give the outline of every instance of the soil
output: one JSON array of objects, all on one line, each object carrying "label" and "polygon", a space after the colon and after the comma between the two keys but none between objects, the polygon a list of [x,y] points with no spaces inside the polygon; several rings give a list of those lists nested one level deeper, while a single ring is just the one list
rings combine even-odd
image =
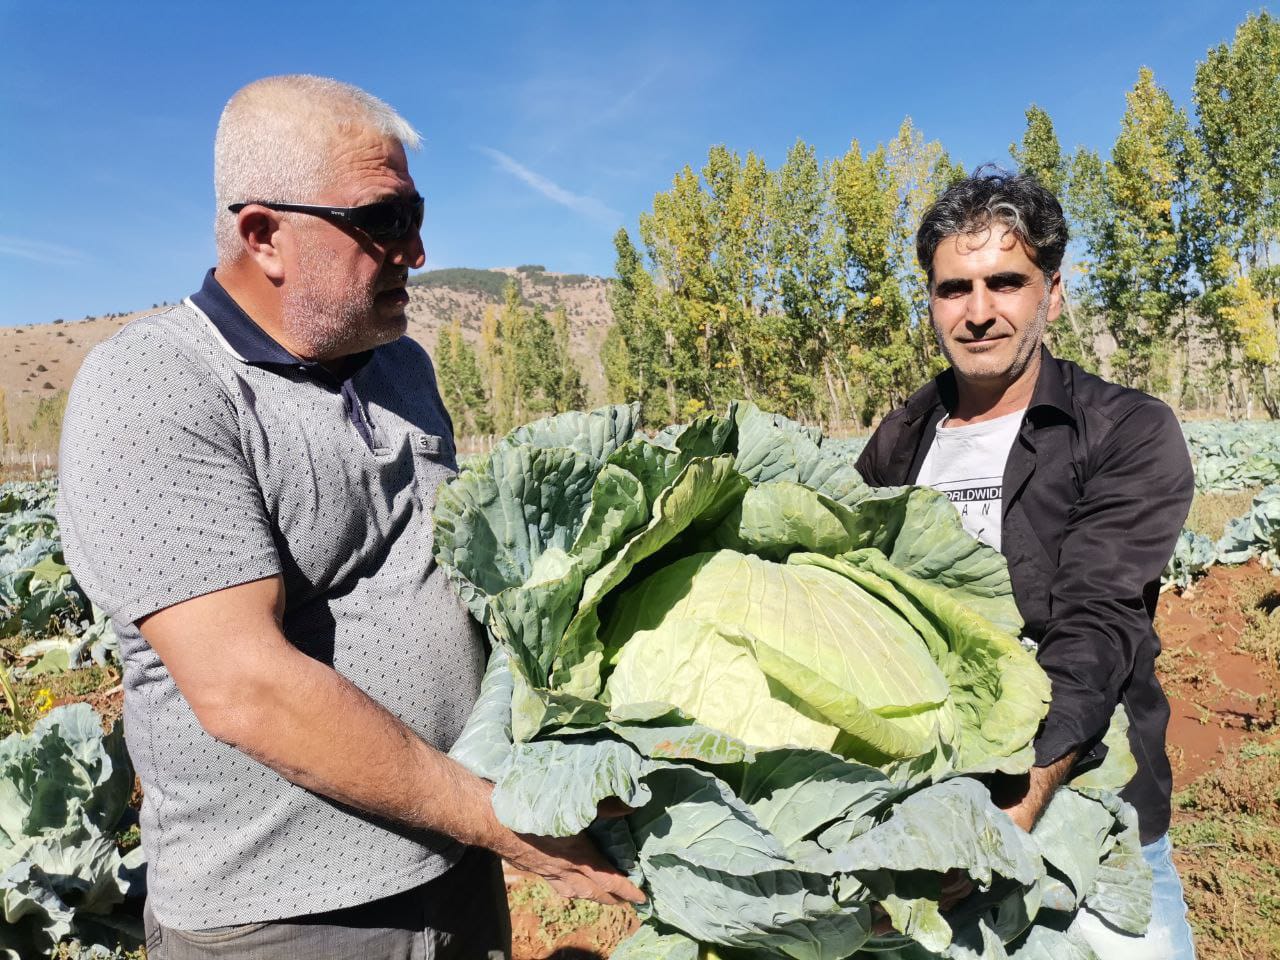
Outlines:
[{"label": "soil", "polygon": [[1247,740],[1277,727],[1276,696],[1280,683],[1274,663],[1269,664],[1237,647],[1249,628],[1248,611],[1241,601],[1242,596],[1280,597],[1280,581],[1254,561],[1238,567],[1213,566],[1207,576],[1182,595],[1166,591],[1159,604],[1156,624],[1164,649],[1156,667],[1171,707],[1168,741],[1176,792],[1214,767]]},{"label": "soil", "polygon": [[604,906],[584,901],[570,901],[555,894],[547,883],[539,877],[506,867],[506,878],[512,925],[513,960],[593,960],[608,956],[616,946],[640,925],[632,908],[621,906]]}]

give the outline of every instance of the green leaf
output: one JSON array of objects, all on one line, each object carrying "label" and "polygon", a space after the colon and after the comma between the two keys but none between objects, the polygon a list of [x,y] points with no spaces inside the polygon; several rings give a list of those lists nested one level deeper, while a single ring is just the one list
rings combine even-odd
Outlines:
[{"label": "green leaf", "polygon": [[1123,704],[1118,704],[1113,712],[1112,718],[1102,742],[1106,749],[1106,754],[1099,765],[1075,774],[1070,781],[1071,786],[1092,788],[1119,792],[1137,774],[1137,763],[1129,743],[1129,726],[1128,717]]},{"label": "green leaf", "polygon": [[856,820],[874,813],[899,794],[900,789],[878,770],[822,751],[782,749],[763,752],[742,767],[741,779],[735,783],[737,795],[748,804],[760,823],[788,848],[813,835],[834,822]]},{"label": "green leaf", "polygon": [[600,461],[571,450],[509,445],[496,448],[481,467],[467,470],[439,491],[434,519],[436,556],[476,618],[487,624],[490,597],[506,589],[523,584],[533,573],[537,559],[550,549],[570,550],[588,512]]},{"label": "green leaf", "polygon": [[62,648],[49,650],[32,666],[28,669],[26,675],[32,677],[53,674],[66,673],[71,667],[69,650]]},{"label": "green leaf", "polygon": [[[613,706],[656,701],[674,705],[700,722],[757,747],[790,745],[831,748],[839,730],[801,712],[804,705],[788,695],[777,698],[748,641],[711,621],[675,620],[667,628],[637,632],[627,640],[604,693]],[[736,697],[730,700],[714,691],[727,688],[735,689]]]},{"label": "green leaf", "polygon": [[603,407],[587,413],[572,411],[539,420],[513,430],[500,441],[494,452],[504,449],[530,448],[572,450],[598,462],[606,460],[622,445],[634,436],[638,428],[640,408],[637,403]]},{"label": "green leaf", "polygon": [[678,933],[659,932],[653,924],[644,924],[635,933],[620,943],[610,955],[611,960],[699,960],[699,948],[696,942]]},{"label": "green leaf", "polygon": [[501,822],[514,832],[563,837],[578,834],[595,820],[600,801],[616,797],[629,806],[641,806],[650,800],[651,792],[641,781],[647,763],[628,745],[612,741],[572,745],[554,741],[516,744],[492,795],[493,809]]},{"label": "green leaf", "polygon": [[514,682],[510,671],[508,653],[500,646],[494,649],[482,680],[479,695],[466,724],[449,752],[449,756],[483,779],[496,781],[509,760],[512,748],[512,702]]},{"label": "green leaf", "polygon": [[557,664],[559,669],[568,669],[592,652],[601,650],[599,606],[610,592],[623,582],[637,565],[663,548],[687,530],[696,526],[708,528],[719,522],[746,489],[748,482],[733,470],[731,458],[725,457],[692,460],[656,500],[648,525],[628,541],[612,559],[587,579],[576,615],[567,629]]},{"label": "green leaf", "polygon": [[894,871],[925,870],[941,873],[954,869],[962,870],[982,885],[990,885],[994,876],[1007,877],[1025,885],[1035,884],[1045,871],[1033,841],[991,802],[986,789],[975,780],[961,777],[925,788],[892,807],[891,814],[885,822],[844,845],[800,862],[802,868],[825,874],[859,871]]},{"label": "green leaf", "polygon": [[951,653],[939,663],[950,684],[958,715],[962,719],[957,770],[1024,772],[1032,763],[1031,742],[1048,707],[1050,688],[1048,678],[1018,641],[992,624],[942,586],[906,574],[875,549],[863,549],[841,558],[892,584],[898,591],[883,597],[898,605],[904,595],[944,638]]}]

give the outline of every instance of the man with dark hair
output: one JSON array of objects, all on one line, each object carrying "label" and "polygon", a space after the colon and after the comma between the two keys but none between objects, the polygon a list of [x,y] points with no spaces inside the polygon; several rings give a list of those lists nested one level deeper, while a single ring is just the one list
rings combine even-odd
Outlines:
[{"label": "man with dark hair", "polygon": [[1138,772],[1122,794],[1137,809],[1144,852],[1156,875],[1153,920],[1145,939],[1123,937],[1085,914],[1085,933],[1100,956],[1188,958],[1194,955],[1182,892],[1168,847],[1171,773],[1164,746],[1169,707],[1153,670],[1160,643],[1152,627],[1160,579],[1194,495],[1191,465],[1180,427],[1167,405],[1138,391],[1112,384],[1050,354],[1041,341],[1062,305],[1061,263],[1069,235],[1060,204],[1033,176],[982,170],[945,191],[924,216],[917,234],[917,257],[927,276],[931,319],[938,342],[951,366],[883,420],[857,463],[867,482],[877,485],[920,484],[946,492],[970,533],[1006,555],[1017,605],[1052,686],[1052,704],[1036,741],[1036,766],[1000,802],[1017,824],[1028,831],[1075,764],[1095,759],[1116,704],[1123,704]]}]

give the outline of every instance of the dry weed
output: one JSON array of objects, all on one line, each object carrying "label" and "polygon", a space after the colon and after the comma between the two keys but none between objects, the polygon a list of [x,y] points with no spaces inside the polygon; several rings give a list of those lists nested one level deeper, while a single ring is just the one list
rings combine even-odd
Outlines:
[{"label": "dry weed", "polygon": [[1225,758],[1221,764],[1175,796],[1175,823],[1171,833],[1179,858],[1200,956],[1206,960],[1280,957],[1280,743],[1248,743]]},{"label": "dry weed", "polygon": [[1237,491],[1197,493],[1193,500],[1185,525],[1188,529],[1216,540],[1223,535],[1225,525],[1230,520],[1249,512],[1253,498],[1258,493],[1260,488],[1249,488]]}]

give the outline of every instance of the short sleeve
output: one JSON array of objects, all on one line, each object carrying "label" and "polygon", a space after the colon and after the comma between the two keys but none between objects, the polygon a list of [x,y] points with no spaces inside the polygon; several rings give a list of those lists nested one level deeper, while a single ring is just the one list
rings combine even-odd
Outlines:
[{"label": "short sleeve", "polygon": [[91,599],[119,623],[132,623],[155,611],[210,592],[278,574],[279,559],[260,489],[245,457],[235,409],[214,373],[170,341],[163,329],[138,324],[94,348],[78,373],[69,397],[62,430],[58,514],[68,566]]}]

